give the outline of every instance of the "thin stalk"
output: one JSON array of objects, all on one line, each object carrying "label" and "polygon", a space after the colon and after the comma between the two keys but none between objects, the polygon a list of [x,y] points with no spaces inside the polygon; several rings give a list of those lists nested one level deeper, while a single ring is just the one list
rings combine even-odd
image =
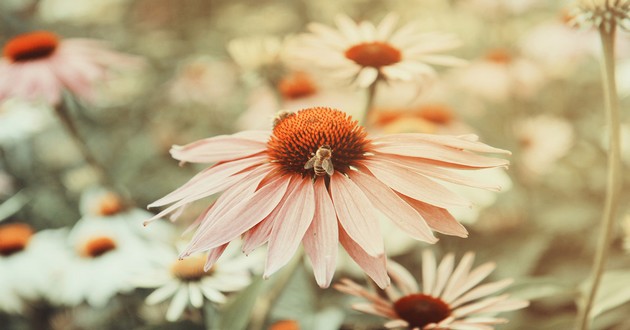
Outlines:
[{"label": "thin stalk", "polygon": [[101,183],[111,186],[111,183],[106,175],[106,172],[104,168],[96,159],[86,144],[68,111],[66,99],[58,105],[54,107],[55,113],[72,139],[86,161],[98,174]]},{"label": "thin stalk", "polygon": [[362,119],[360,123],[362,126],[366,126],[370,116],[370,114],[373,108],[374,99],[376,94],[376,90],[377,84],[378,83],[380,79],[378,77],[367,89],[367,98],[365,108],[364,110]]},{"label": "thin stalk", "polygon": [[267,293],[258,300],[254,308],[248,329],[253,330],[263,330],[272,307],[272,302],[276,301],[277,299],[282,293],[295,273],[302,261],[302,253],[299,251],[287,267],[281,272],[271,288]]},{"label": "thin stalk", "polygon": [[590,287],[585,302],[578,315],[578,329],[583,330],[590,329],[592,320],[590,315],[604,270],[614,229],[615,220],[620,198],[621,189],[620,130],[619,108],[615,77],[615,60],[614,55],[615,25],[607,32],[603,24],[599,29],[603,50],[602,75],[603,79],[604,101],[608,134],[609,149],[608,154],[608,166],[606,194],[601,224],[601,231],[592,268]]}]

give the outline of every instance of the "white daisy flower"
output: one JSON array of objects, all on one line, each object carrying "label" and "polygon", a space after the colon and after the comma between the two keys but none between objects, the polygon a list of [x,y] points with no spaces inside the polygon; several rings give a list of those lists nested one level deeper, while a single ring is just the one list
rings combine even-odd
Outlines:
[{"label": "white daisy flower", "polygon": [[384,295],[378,295],[350,280],[346,279],[335,285],[336,289],[342,292],[367,299],[368,303],[358,303],[351,306],[356,310],[365,313],[384,317],[392,320],[385,323],[385,328],[426,329],[494,329],[494,325],[506,323],[507,319],[495,317],[498,313],[520,309],[530,305],[527,301],[512,299],[506,294],[491,296],[504,289],[513,282],[509,279],[478,285],[497,267],[491,261],[473,269],[474,253],[467,252],[456,267],[453,253],[446,255],[438,265],[432,252],[425,250],[423,254],[422,287],[406,269],[390,260],[388,264],[388,272],[392,279],[393,285],[385,289]]},{"label": "white daisy flower", "polygon": [[50,291],[58,277],[57,270],[56,257],[63,254],[65,247],[66,230],[46,230],[35,233],[29,225],[22,223],[8,223],[0,226],[0,311],[11,313],[21,313],[29,303],[49,299]]},{"label": "white daisy flower", "polygon": [[365,21],[358,23],[343,15],[336,17],[337,30],[319,23],[311,23],[307,26],[310,32],[299,37],[287,48],[288,57],[297,63],[318,66],[330,73],[332,77],[344,80],[353,80],[361,87],[368,87],[378,79],[410,81],[433,76],[436,71],[429,65],[457,66],[466,62],[452,56],[438,54],[458,47],[461,43],[456,37],[450,34],[434,32],[421,32],[420,27],[411,22],[395,30],[399,17],[391,12],[377,25]]},{"label": "white daisy flower", "polygon": [[146,298],[146,303],[150,305],[157,304],[172,298],[166,314],[166,319],[171,322],[179,319],[189,304],[196,308],[201,308],[204,303],[204,298],[214,303],[221,304],[227,300],[224,293],[238,291],[249,285],[251,281],[250,268],[257,262],[252,262],[253,257],[243,257],[238,250],[229,247],[223,257],[219,260],[209,269],[203,269],[207,259],[218,258],[217,254],[192,256],[182,260],[178,260],[178,255],[174,248],[162,252],[162,258],[158,261],[150,272],[139,273],[134,282],[137,287],[150,288],[158,288]]},{"label": "white daisy flower", "polygon": [[57,303],[64,305],[75,306],[85,301],[90,305],[97,308],[105,306],[112,297],[119,293],[124,293],[133,290],[133,286],[129,281],[131,274],[149,266],[154,255],[156,249],[128,228],[103,221],[98,221],[83,218],[79,221],[70,232],[68,239],[70,247],[68,252],[63,258],[59,258],[59,263],[63,265],[64,272],[57,281],[54,299]]}]

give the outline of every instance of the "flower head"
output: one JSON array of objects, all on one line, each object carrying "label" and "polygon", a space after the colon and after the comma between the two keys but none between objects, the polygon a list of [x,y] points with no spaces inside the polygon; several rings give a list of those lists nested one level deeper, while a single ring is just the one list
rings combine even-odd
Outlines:
[{"label": "flower head", "polygon": [[216,263],[209,269],[204,269],[207,258],[212,258],[212,255],[196,255],[186,259],[178,260],[174,249],[168,249],[148,272],[139,273],[135,282],[138,287],[153,288],[158,288],[146,298],[147,304],[156,304],[173,297],[166,315],[166,320],[173,321],[179,319],[189,302],[195,309],[203,306],[204,298],[212,302],[220,304],[226,301],[224,293],[238,291],[250,284],[251,278],[250,272],[251,262],[242,256],[238,256],[234,251],[228,251],[226,257]]},{"label": "flower head", "polygon": [[15,97],[28,100],[40,100],[51,105],[55,105],[60,102],[63,90],[67,89],[79,97],[88,100],[93,97],[93,85],[98,81],[104,78],[108,69],[114,66],[135,66],[140,62],[133,57],[111,51],[103,44],[97,41],[85,39],[63,39],[51,32],[45,31],[38,31],[18,35],[8,41],[3,47],[3,56],[0,60],[0,101]]},{"label": "flower head", "polygon": [[185,146],[175,146],[171,151],[173,157],[183,162],[218,163],[202,172],[178,189],[148,206],[170,205],[155,217],[161,217],[197,200],[223,191],[222,195],[197,219],[199,227],[191,242],[182,255],[209,250],[218,256],[229,242],[243,236],[245,254],[268,242],[265,278],[286,264],[302,242],[314,266],[315,277],[321,287],[329,286],[334,272],[339,241],[356,262],[383,288],[388,282],[383,245],[376,213],[380,212],[415,239],[433,243],[437,241],[431,230],[466,238],[468,232],[450,214],[446,208],[470,205],[467,201],[442,186],[437,180],[496,190],[500,188],[467,178],[458,171],[507,166],[506,160],[483,156],[478,153],[508,153],[478,142],[475,135],[453,136],[438,136],[423,134],[401,134],[372,137],[354,120],[339,110],[328,108],[308,108],[283,117],[271,131],[250,131],[204,139]]},{"label": "flower head", "polygon": [[408,81],[433,75],[435,71],[429,64],[445,65],[449,66],[461,64],[465,62],[451,56],[436,54],[458,47],[460,43],[455,37],[448,34],[420,32],[419,27],[412,22],[398,29],[394,29],[399,19],[396,14],[389,14],[377,25],[367,22],[356,23],[346,16],[341,15],[336,18],[337,30],[318,23],[311,23],[308,27],[310,32],[298,38],[287,50],[288,56],[298,63],[303,62],[316,65],[330,72],[338,79],[353,79],[362,87],[368,86],[378,79]]},{"label": "flower head", "polygon": [[358,303],[353,305],[354,309],[366,313],[388,318],[392,320],[384,324],[387,328],[428,329],[492,329],[493,325],[505,323],[506,319],[494,317],[496,313],[520,309],[529,305],[527,301],[511,299],[506,294],[489,298],[512,283],[512,279],[477,285],[495,269],[495,263],[487,263],[471,270],[475,255],[470,252],[464,256],[457,267],[454,267],[454,256],[450,254],[444,257],[437,268],[435,258],[432,252],[426,250],[423,254],[422,277],[422,291],[411,274],[401,266],[393,262],[388,263],[388,271],[393,280],[393,286],[387,288],[384,295],[373,293],[347,278],[334,287],[341,292],[367,299],[369,303]]},{"label": "flower head", "polygon": [[623,29],[630,30],[630,0],[577,0],[576,5],[570,16],[573,16],[572,22],[577,25],[587,27],[594,26],[599,28],[603,27],[606,31],[610,32],[613,26],[617,25]]}]

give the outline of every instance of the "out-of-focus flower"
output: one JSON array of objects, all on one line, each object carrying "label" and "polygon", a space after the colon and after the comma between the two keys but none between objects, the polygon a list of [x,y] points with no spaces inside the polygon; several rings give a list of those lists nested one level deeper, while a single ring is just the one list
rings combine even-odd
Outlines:
[{"label": "out-of-focus flower", "polygon": [[408,270],[393,262],[388,263],[388,271],[393,281],[393,286],[386,289],[383,295],[374,293],[347,278],[335,285],[335,289],[348,294],[367,299],[368,303],[358,303],[351,306],[356,310],[365,313],[384,317],[392,320],[384,324],[388,328],[427,329],[493,329],[494,325],[505,323],[507,319],[495,317],[497,313],[520,309],[529,306],[527,301],[512,299],[507,294],[492,296],[512,283],[511,278],[477,286],[484,279],[496,268],[495,264],[490,262],[471,270],[475,255],[470,252],[464,255],[458,266],[454,268],[454,256],[450,254],[446,255],[437,267],[435,258],[432,252],[426,250],[423,254],[422,275],[422,290]]},{"label": "out-of-focus flower", "polygon": [[482,14],[491,16],[496,15],[504,16],[506,13],[513,14],[523,14],[541,4],[541,0],[506,0],[502,1],[486,0],[470,0],[459,3],[460,5],[466,7],[467,10],[473,10]]},{"label": "out-of-focus flower", "polygon": [[453,74],[454,83],[461,88],[472,94],[494,102],[504,102],[508,100],[512,97],[523,98],[530,98],[535,96],[537,91],[542,87],[545,81],[545,77],[541,69],[533,62],[523,58],[514,57],[510,52],[502,49],[497,49],[491,51],[484,57],[472,62],[469,66]]},{"label": "out-of-focus flower", "polygon": [[254,37],[232,39],[227,46],[227,50],[238,66],[246,73],[258,75],[274,81],[283,74],[284,64],[282,60],[284,48],[284,43],[280,38],[271,36],[258,36]]},{"label": "out-of-focus flower", "polygon": [[105,78],[109,69],[113,67],[137,67],[141,62],[136,58],[109,50],[105,44],[99,41],[86,39],[60,39],[56,34],[46,31],[38,31],[19,35],[11,39],[4,45],[3,56],[0,60],[0,101],[13,97],[33,101],[42,101],[50,105],[55,105],[60,102],[63,90],[66,89],[82,99],[89,100],[94,96],[94,85],[99,81]]},{"label": "out-of-focus flower", "polygon": [[58,263],[63,266],[63,273],[55,284],[53,298],[55,302],[64,305],[75,306],[85,301],[90,305],[96,307],[104,307],[117,293],[124,293],[133,290],[133,286],[130,280],[131,275],[150,266],[153,258],[159,258],[157,249],[126,228],[91,219],[81,219],[69,233],[68,242],[70,248],[66,255],[58,258]]},{"label": "out-of-focus flower", "polygon": [[158,288],[145,299],[147,304],[156,304],[173,297],[165,317],[169,321],[174,321],[180,318],[189,302],[194,308],[202,308],[205,298],[214,303],[221,304],[226,301],[225,293],[238,291],[250,284],[251,280],[250,270],[252,265],[251,258],[240,255],[238,249],[231,249],[226,253],[224,258],[218,261],[208,270],[204,270],[204,265],[208,259],[217,258],[217,254],[203,255],[196,255],[179,261],[175,249],[170,249],[162,254],[161,258],[150,270],[139,273],[134,282],[140,288]]},{"label": "out-of-focus flower", "polygon": [[233,66],[225,62],[212,59],[208,57],[197,57],[189,60],[180,67],[176,76],[170,85],[169,92],[169,96],[174,102],[187,104],[188,103],[197,103],[205,105],[212,105],[219,104],[226,99],[236,86],[236,74]]},{"label": "out-of-focus flower", "polygon": [[0,102],[0,145],[9,144],[21,141],[46,128],[52,121],[51,113],[46,106],[36,105],[15,99],[11,99],[4,102]]},{"label": "out-of-focus flower", "polygon": [[155,217],[161,217],[202,198],[225,191],[196,221],[201,224],[183,255],[209,250],[218,256],[232,240],[243,235],[245,253],[268,242],[268,253],[264,276],[268,277],[287,263],[302,241],[312,262],[317,282],[322,288],[329,285],[335,269],[338,241],[352,257],[381,288],[388,284],[382,239],[375,214],[377,209],[415,239],[433,243],[437,241],[431,230],[466,238],[468,232],[448,213],[447,208],[469,205],[468,201],[451,192],[434,180],[450,182],[493,190],[500,189],[455,173],[451,169],[476,169],[508,166],[508,161],[484,156],[477,153],[510,153],[478,142],[476,135],[444,136],[420,134],[404,134],[370,137],[358,123],[341,111],[328,108],[309,108],[287,116],[277,122],[272,131],[250,131],[204,139],[185,146],[176,146],[170,151],[173,157],[183,162],[204,163],[219,162],[200,173],[174,192],[153,203],[149,207],[170,205]]},{"label": "out-of-focus flower", "polygon": [[573,17],[572,23],[584,27],[603,27],[606,31],[610,32],[613,26],[617,25],[623,29],[630,30],[630,0],[576,0],[576,4],[570,15]]},{"label": "out-of-focus flower", "polygon": [[294,320],[283,320],[275,322],[269,327],[269,330],[301,330],[300,326],[298,322]]},{"label": "out-of-focus flower", "polygon": [[299,37],[289,45],[287,58],[299,65],[310,67],[316,65],[336,79],[354,81],[361,87],[367,87],[378,79],[407,81],[422,80],[426,77],[434,75],[435,71],[430,65],[456,66],[466,62],[452,56],[438,54],[453,49],[460,45],[459,39],[449,34],[430,32],[421,32],[419,27],[412,22],[397,29],[398,16],[392,13],[384,18],[378,26],[366,21],[357,23],[342,14],[336,18],[337,30],[318,23],[310,23],[308,27],[310,32]]},{"label": "out-of-focus flower", "polygon": [[540,115],[522,120],[517,123],[515,129],[515,134],[522,148],[519,154],[521,163],[531,174],[540,175],[547,173],[552,169],[554,164],[561,158],[567,154],[573,144],[574,136],[573,128],[569,122],[564,119],[547,115]]},{"label": "out-of-focus flower", "polygon": [[408,108],[376,109],[373,111],[371,127],[379,128],[385,133],[417,133],[458,134],[471,133],[473,129],[457,118],[456,113],[447,104],[435,103],[430,103]]},{"label": "out-of-focus flower", "polygon": [[65,240],[67,232],[63,230],[46,230],[35,233],[29,225],[21,223],[0,224],[0,297],[0,310],[10,313],[21,313],[28,304],[51,299],[51,291],[58,279],[58,273],[59,269],[56,258],[64,254],[65,248]]},{"label": "out-of-focus flower", "polygon": [[94,0],[87,2],[78,2],[70,0],[43,0],[39,2],[37,7],[39,16],[42,20],[50,22],[71,22],[77,24],[119,24],[126,13],[127,13],[125,5],[129,1],[125,0]]}]

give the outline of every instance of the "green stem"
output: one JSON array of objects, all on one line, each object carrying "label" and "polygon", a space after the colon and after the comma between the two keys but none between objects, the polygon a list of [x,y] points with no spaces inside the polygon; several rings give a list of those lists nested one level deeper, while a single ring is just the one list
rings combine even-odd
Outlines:
[{"label": "green stem", "polygon": [[590,315],[604,270],[613,233],[616,214],[620,199],[621,187],[620,132],[619,106],[615,78],[615,63],[614,53],[615,25],[608,32],[603,25],[599,29],[604,55],[602,66],[603,86],[609,147],[608,158],[608,168],[606,194],[601,224],[601,230],[596,253],[592,268],[590,286],[586,300],[578,315],[578,329],[585,330],[590,329],[592,320]]},{"label": "green stem", "polygon": [[276,301],[282,293],[302,262],[302,253],[299,251],[287,267],[281,272],[271,288],[266,294],[259,298],[254,308],[248,329],[253,330],[263,330],[272,307],[272,302]]},{"label": "green stem", "polygon": [[67,106],[67,101],[65,100],[58,105],[54,107],[55,113],[72,139],[86,161],[97,173],[100,183],[112,186],[111,182],[107,176],[104,168],[96,159],[86,144],[70,115]]},{"label": "green stem", "polygon": [[376,94],[376,90],[377,84],[381,78],[377,78],[367,89],[367,98],[365,108],[363,114],[362,120],[361,120],[360,124],[365,127],[366,126],[370,116],[370,114],[373,108],[374,99]]}]

